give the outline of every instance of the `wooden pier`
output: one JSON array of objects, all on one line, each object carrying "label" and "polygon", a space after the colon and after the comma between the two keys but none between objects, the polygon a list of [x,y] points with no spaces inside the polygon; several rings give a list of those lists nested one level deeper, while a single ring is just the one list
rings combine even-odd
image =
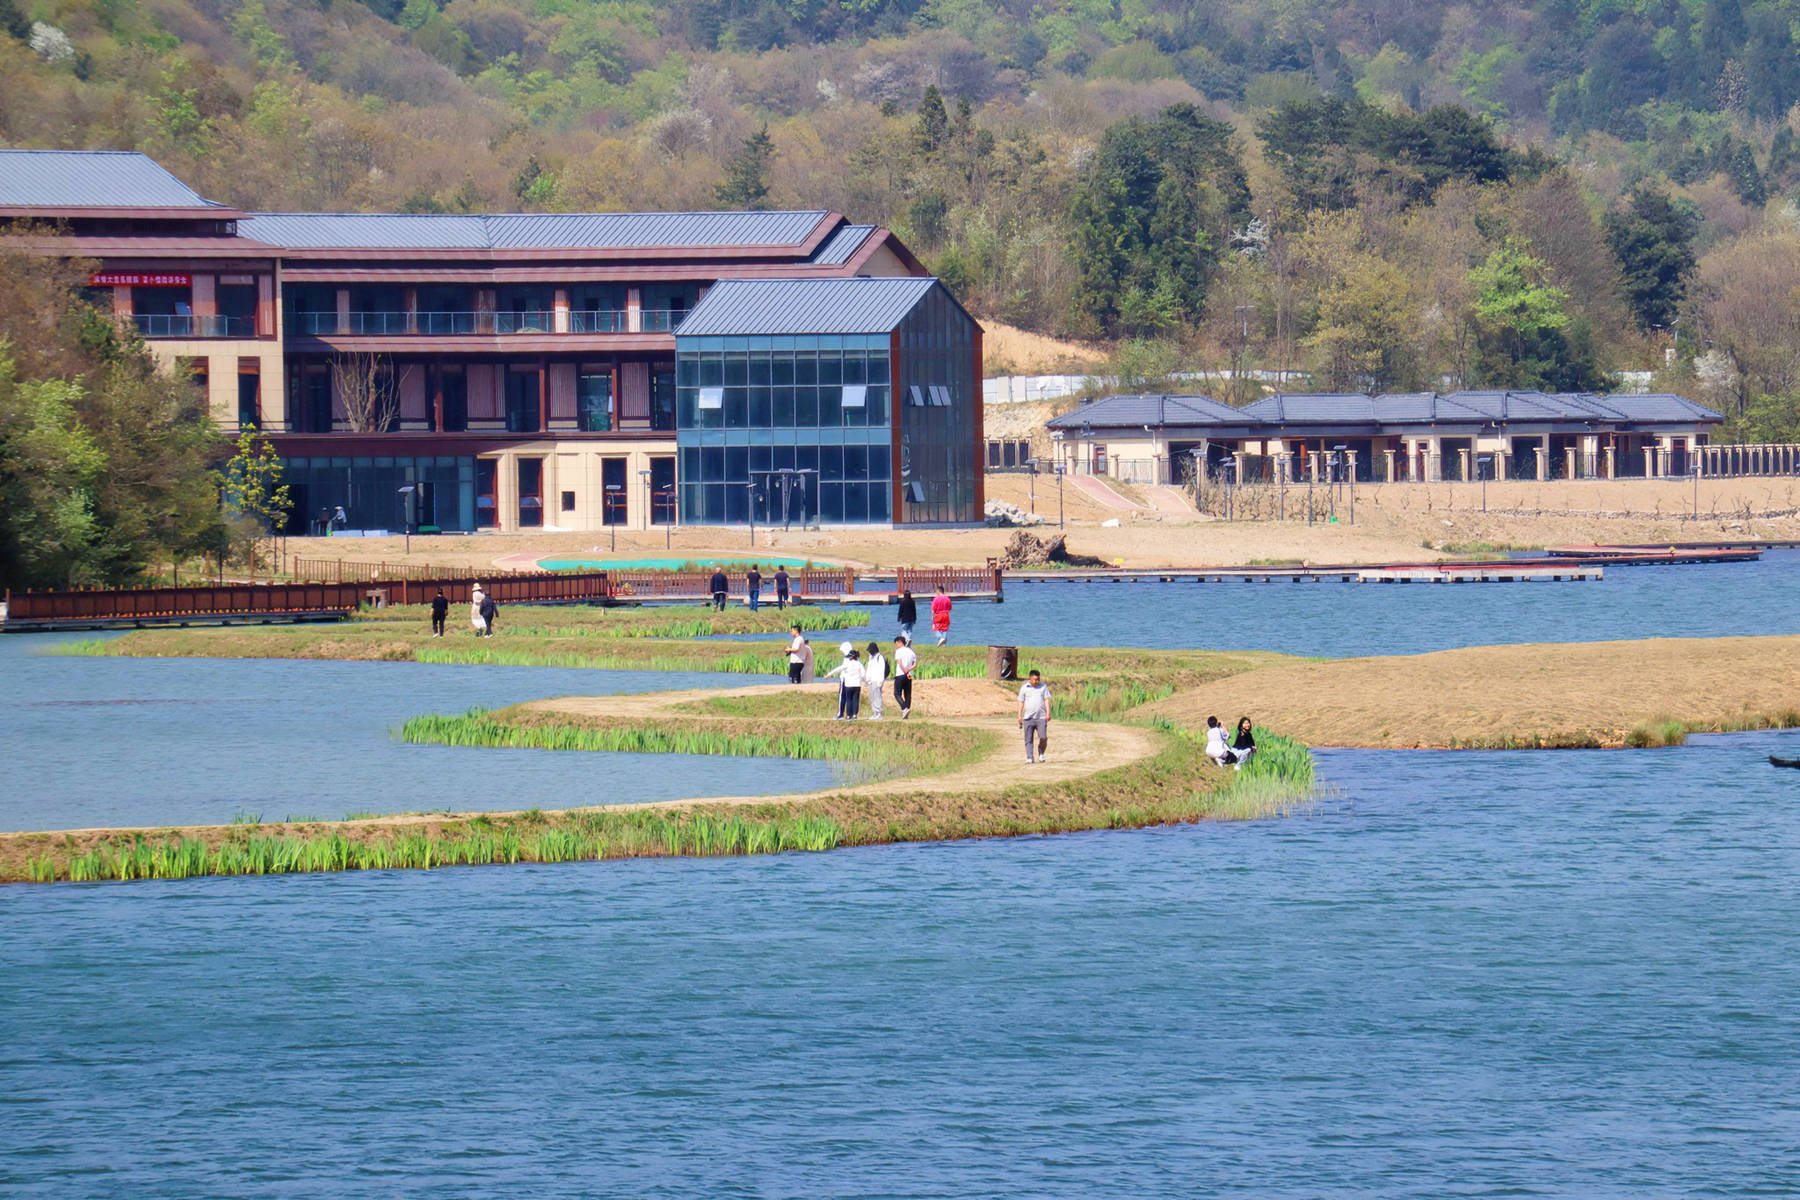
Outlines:
[{"label": "wooden pier", "polygon": [[1479,583],[1598,580],[1604,578],[1603,564],[1570,560],[1537,559],[1449,563],[1354,564],[1280,567],[1072,570],[1010,572],[1008,579],[1014,582],[1059,583],[1270,583],[1281,581],[1296,583]]}]

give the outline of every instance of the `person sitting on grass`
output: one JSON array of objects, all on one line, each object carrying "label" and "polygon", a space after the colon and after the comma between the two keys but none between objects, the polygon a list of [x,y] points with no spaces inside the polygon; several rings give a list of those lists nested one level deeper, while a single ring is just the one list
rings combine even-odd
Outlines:
[{"label": "person sitting on grass", "polygon": [[1231,755],[1234,768],[1240,770],[1256,751],[1256,745],[1253,735],[1251,718],[1242,715],[1237,725],[1235,738],[1232,744]]},{"label": "person sitting on grass", "polygon": [[1227,741],[1225,729],[1216,716],[1208,716],[1207,721],[1207,729],[1204,754],[1221,767],[1231,764],[1233,756]]},{"label": "person sitting on grass", "polygon": [[840,663],[826,673],[826,677],[839,676],[839,700],[838,713],[834,720],[855,720],[858,715],[864,679],[864,670],[857,651],[851,643],[845,642],[840,647],[843,657]]},{"label": "person sitting on grass", "polygon": [[1040,672],[1034,669],[1028,672],[1027,682],[1022,686],[1018,694],[1020,707],[1018,723],[1024,738],[1025,762],[1029,764],[1047,759],[1047,736],[1050,717],[1050,695],[1048,687],[1042,681]]}]

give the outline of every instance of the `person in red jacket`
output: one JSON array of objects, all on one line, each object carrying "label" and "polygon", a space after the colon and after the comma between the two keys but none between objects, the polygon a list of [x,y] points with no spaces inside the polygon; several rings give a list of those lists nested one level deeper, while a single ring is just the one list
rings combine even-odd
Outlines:
[{"label": "person in red jacket", "polygon": [[936,642],[939,646],[946,644],[950,627],[952,601],[945,593],[942,586],[938,586],[934,597],[931,603],[932,625],[936,638]]}]

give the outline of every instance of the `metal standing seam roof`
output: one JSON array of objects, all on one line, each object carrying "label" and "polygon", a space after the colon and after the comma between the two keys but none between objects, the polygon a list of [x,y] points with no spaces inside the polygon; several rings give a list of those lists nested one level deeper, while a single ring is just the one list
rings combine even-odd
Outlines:
[{"label": "metal standing seam roof", "polygon": [[239,223],[242,236],[291,249],[606,249],[800,247],[829,215],[825,210],[768,212],[528,214],[389,214],[257,213]]},{"label": "metal standing seam roof", "polygon": [[1240,410],[1203,395],[1124,394],[1111,396],[1086,404],[1052,419],[1046,424],[1052,429],[1078,429],[1085,424],[1113,427],[1173,426],[1178,427],[1219,426],[1255,426],[1263,423],[1246,410]]},{"label": "metal standing seam roof", "polygon": [[724,280],[714,285],[674,331],[677,337],[752,335],[868,334],[892,332],[938,283],[934,277],[888,277],[880,278]]},{"label": "metal standing seam roof", "polygon": [[1466,391],[1441,395],[1434,393],[1390,393],[1372,397],[1362,394],[1285,394],[1267,397],[1238,410],[1202,396],[1119,395],[1085,404],[1046,423],[1052,429],[1072,429],[1088,424],[1111,428],[1248,426],[1271,430],[1319,425],[1405,426],[1595,422],[1618,424],[1722,422],[1722,414],[1674,394],[1630,395],[1552,394],[1530,391]]},{"label": "metal standing seam roof", "polygon": [[228,208],[205,199],[149,157],[136,151],[0,150],[0,207],[43,208],[174,208],[211,210]]},{"label": "metal standing seam roof", "polygon": [[843,265],[850,260],[877,227],[873,225],[845,225],[832,234],[813,255],[809,262],[820,265]]}]

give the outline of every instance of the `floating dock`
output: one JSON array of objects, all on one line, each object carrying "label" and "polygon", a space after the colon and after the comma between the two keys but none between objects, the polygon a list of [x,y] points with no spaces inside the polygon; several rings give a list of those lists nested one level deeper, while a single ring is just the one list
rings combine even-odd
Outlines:
[{"label": "floating dock", "polygon": [[1624,566],[1685,565],[1756,561],[1760,559],[1769,543],[1748,543],[1731,545],[1708,544],[1636,545],[1599,545],[1552,547],[1543,551],[1549,557]]},{"label": "floating dock", "polygon": [[1281,581],[1296,583],[1340,582],[1345,583],[1474,583],[1602,580],[1603,565],[1578,561],[1538,559],[1448,563],[1356,564],[1280,567],[1161,569],[1139,570],[1127,569],[1024,571],[1007,573],[1009,582],[1059,583],[1270,583]]}]

